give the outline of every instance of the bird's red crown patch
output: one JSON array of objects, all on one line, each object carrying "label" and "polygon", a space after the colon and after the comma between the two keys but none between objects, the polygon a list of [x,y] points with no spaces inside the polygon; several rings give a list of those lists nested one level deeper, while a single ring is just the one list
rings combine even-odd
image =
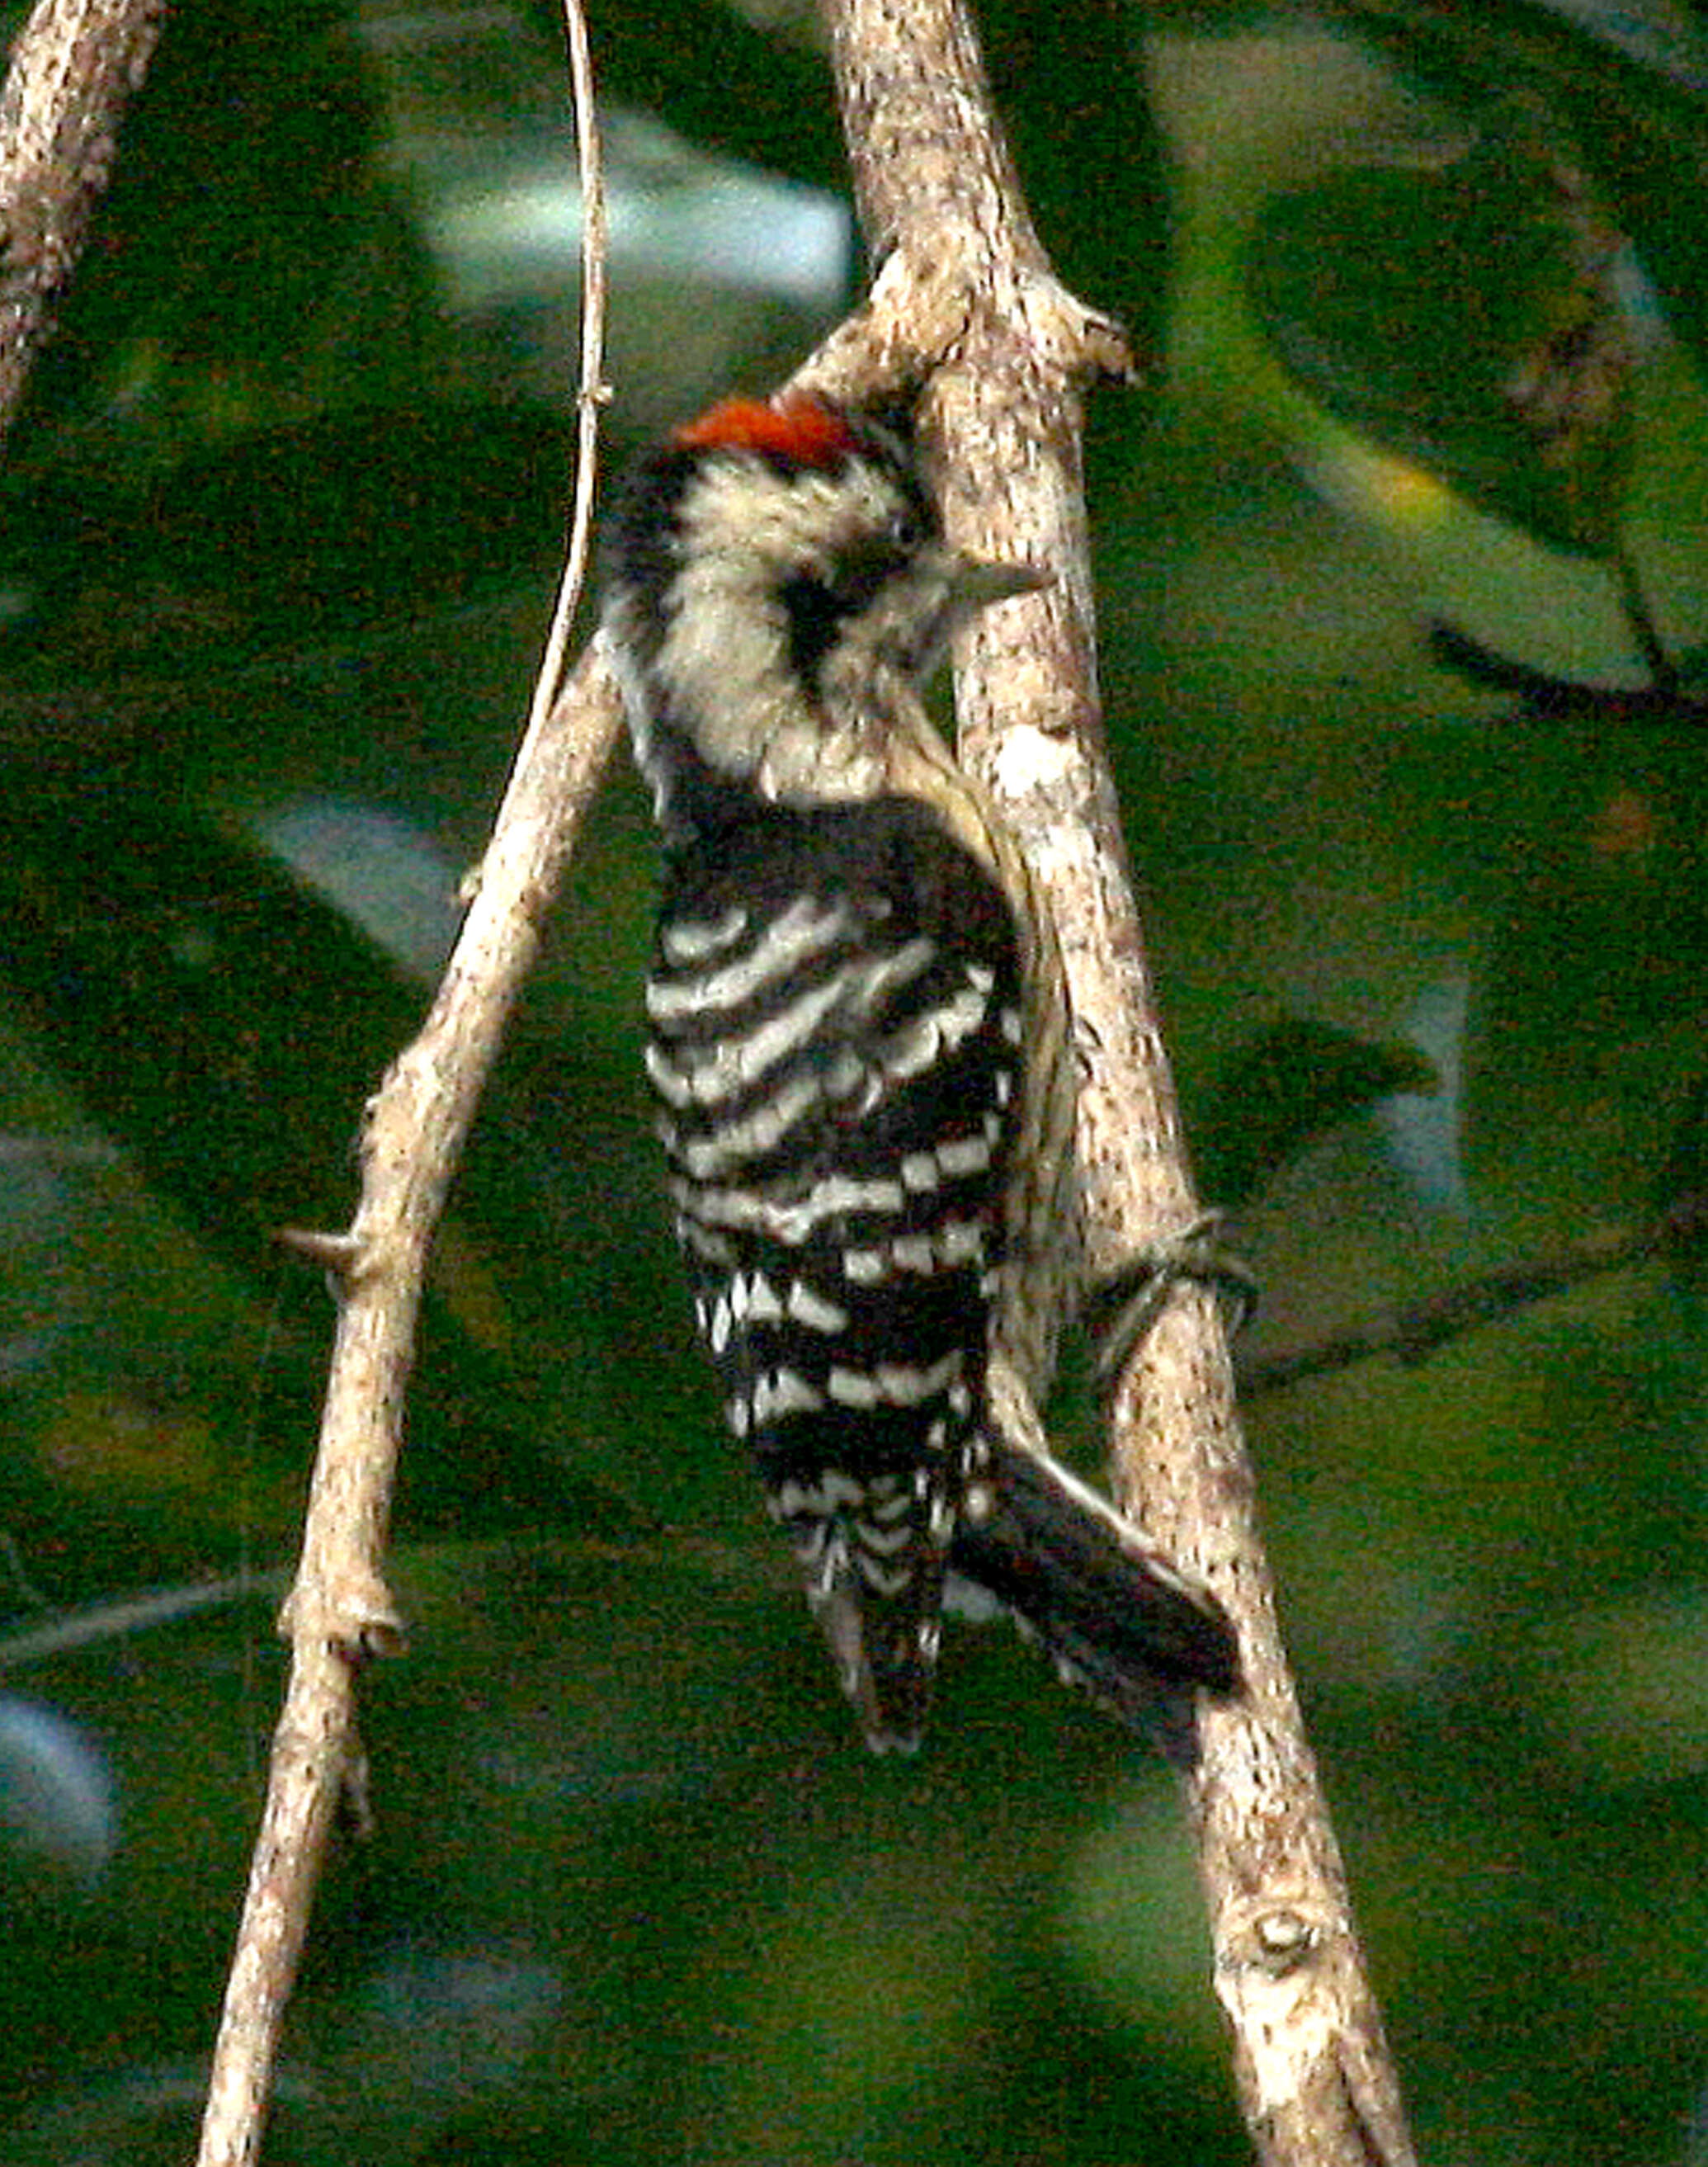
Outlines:
[{"label": "bird's red crown patch", "polygon": [[845,416],[812,399],[802,395],[775,405],[757,400],[732,399],[721,402],[694,421],[683,425],[674,432],[674,442],[685,450],[743,449],[787,458],[805,465],[828,469],[855,449],[856,438]]}]

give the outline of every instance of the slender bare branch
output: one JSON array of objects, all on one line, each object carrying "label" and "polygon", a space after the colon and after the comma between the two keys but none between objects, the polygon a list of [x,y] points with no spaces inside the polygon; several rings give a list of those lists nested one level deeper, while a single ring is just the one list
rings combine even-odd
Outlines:
[{"label": "slender bare branch", "polygon": [[617,733],[616,691],[595,645],[563,686],[563,652],[590,548],[597,417],[602,401],[605,215],[584,25],[574,0],[566,0],[580,156],[584,262],[579,469],[568,559],[522,745],[443,982],[420,1037],[395,1061],[369,1107],[362,1139],[363,1192],[352,1229],[319,1247],[340,1282],[340,1312],[301,1558],[280,1622],[293,1649],[284,1705],[275,1734],[267,1797],[215,2048],[198,2167],[231,2167],[257,2159],[278,2042],[336,1809],[361,1784],[355,1688],[362,1660],[395,1644],[402,1628],[383,1575],[383,1548],[428,1249],[472,1119],[562,872]]},{"label": "slender bare branch", "polygon": [[119,123],[127,98],[140,86],[161,27],[166,0],[40,0],[13,45],[0,108],[0,443],[14,421],[34,357],[50,331],[53,309],[81,251],[92,210],[108,181],[116,154]]},{"label": "slender bare branch", "polygon": [[610,396],[603,371],[608,288],[608,228],[601,148],[598,129],[591,59],[584,13],[576,0],[565,0],[564,7],[576,125],[582,219],[579,384],[577,400],[577,463],[569,547],[531,707],[530,732],[542,730],[562,691],[570,628],[586,577],[592,542],[600,416]]},{"label": "slender bare branch", "polygon": [[1552,1251],[1509,1264],[1415,1303],[1386,1310],[1333,1333],[1313,1345],[1282,1351],[1240,1365],[1242,1388],[1248,1398],[1341,1370],[1376,1357],[1388,1356],[1409,1367],[1419,1364],[1464,1334],[1507,1318],[1532,1304],[1576,1289],[1597,1278],[1684,1253],[1708,1236],[1708,1194],[1698,1191],[1680,1197],[1656,1218],[1633,1228],[1592,1230]]},{"label": "slender bare branch", "polygon": [[[962,747],[1002,804],[1056,905],[1086,1063],[1080,1126],[1087,1267],[1104,1272],[1190,1225],[1198,1216],[1130,883],[1098,712],[1080,451],[1083,388],[1126,363],[1118,333],[1067,295],[1050,275],[994,122],[971,24],[955,0],[825,0],[863,228],[880,272],[868,309],[829,342],[806,375],[847,395],[923,380],[922,422],[940,458],[939,482],[952,538],[986,554],[1050,566],[1055,585],[973,624],[956,658]],[[1201,1711],[1199,1754],[1189,1783],[1211,1915],[1217,1990],[1233,2025],[1239,2090],[1261,2157],[1288,2167],[1404,2167],[1412,2156],[1377,2008],[1366,1979],[1339,1856],[1282,1649],[1216,1304],[1208,1292],[1182,1285],[1129,1364],[1113,1403],[1115,1459],[1125,1501],[1221,1597],[1240,1629],[1248,1691],[1240,1703]]]}]

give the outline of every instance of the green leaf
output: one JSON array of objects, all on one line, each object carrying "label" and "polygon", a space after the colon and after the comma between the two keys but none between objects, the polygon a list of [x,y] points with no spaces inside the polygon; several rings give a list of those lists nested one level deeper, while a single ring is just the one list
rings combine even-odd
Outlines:
[{"label": "green leaf", "polygon": [[1247,259],[1247,287],[1255,311],[1290,371],[1337,417],[1438,474],[1477,505],[1566,551],[1603,556],[1613,548],[1629,455],[1629,375],[1635,342],[1611,275],[1621,238],[1603,222],[1575,174],[1521,142],[1487,140],[1451,165],[1430,172],[1367,169],[1339,175],[1273,201],[1261,216]]},{"label": "green leaf", "polygon": [[1308,1019],[1283,1019],[1244,1045],[1216,1078],[1194,1136],[1194,1151],[1204,1195],[1221,1209],[1239,1210],[1277,1172],[1325,1131],[1388,1096],[1401,1092],[1431,1094],[1439,1084],[1429,1060],[1409,1044],[1367,1042],[1343,1030]]}]

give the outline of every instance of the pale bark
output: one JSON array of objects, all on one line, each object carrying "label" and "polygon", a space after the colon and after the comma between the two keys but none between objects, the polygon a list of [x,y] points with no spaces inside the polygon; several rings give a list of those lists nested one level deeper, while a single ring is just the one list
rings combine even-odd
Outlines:
[{"label": "pale bark", "polygon": [[40,0],[12,48],[3,93],[0,93],[0,444],[16,417],[30,368],[52,325],[53,310],[81,252],[93,206],[106,186],[116,156],[119,124],[126,100],[140,84],[164,18],[166,0]]},{"label": "pale bark", "polygon": [[[952,538],[986,556],[1050,568],[1053,586],[975,621],[955,659],[964,756],[995,792],[1056,909],[1084,1061],[1079,1134],[1087,1264],[1095,1274],[1187,1232],[1198,1217],[1131,885],[1100,718],[1080,449],[1084,388],[1126,366],[1118,332],[1062,291],[1045,262],[994,119],[971,24],[959,0],[825,0],[858,204],[878,278],[868,306],[802,374],[849,397],[915,381]],[[1240,2096],[1260,2157],[1281,2167],[1408,2167],[1413,2157],[1376,2002],[1367,1979],[1339,1852],[1281,1643],[1218,1306],[1208,1290],[1181,1281],[1129,1363],[1113,1400],[1112,1449],[1123,1503],[1220,1598],[1239,1629],[1245,1692],[1233,1703],[1199,1708],[1198,1755],[1187,1783],[1214,1937],[1215,1988],[1231,2024]]]}]

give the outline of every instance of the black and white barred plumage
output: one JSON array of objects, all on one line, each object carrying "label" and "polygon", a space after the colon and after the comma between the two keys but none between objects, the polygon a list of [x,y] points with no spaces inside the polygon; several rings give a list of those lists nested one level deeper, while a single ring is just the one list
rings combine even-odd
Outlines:
[{"label": "black and white barred plumage", "polygon": [[925,715],[917,691],[960,614],[1039,582],[951,553],[904,452],[884,431],[821,405],[731,403],[679,432],[637,469],[611,524],[605,623],[665,842],[665,887],[648,1000],[648,1057],[700,1333],[721,1378],[728,1424],[750,1449],[871,1743],[912,1746],[923,1729],[950,1576],[993,1597],[1120,1711],[1142,1719],[1160,1679],[1229,1688],[1234,1671],[1227,1625],[1110,1507],[1050,1459],[1037,1416],[1071,1283],[1073,1084],[1065,992],[1050,921],[1016,847]]}]

